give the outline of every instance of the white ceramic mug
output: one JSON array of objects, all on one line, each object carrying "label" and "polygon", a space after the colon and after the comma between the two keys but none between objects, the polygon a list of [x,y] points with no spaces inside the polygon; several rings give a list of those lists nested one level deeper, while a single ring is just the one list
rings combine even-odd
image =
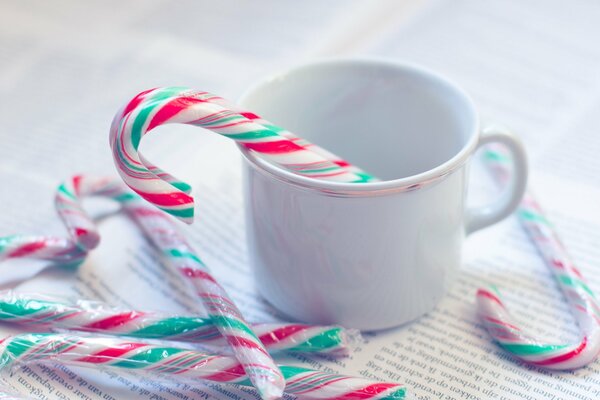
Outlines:
[{"label": "white ceramic mug", "polygon": [[[520,141],[508,133],[497,129],[481,129],[474,105],[464,92],[446,79],[422,68],[388,61],[368,59],[327,61],[302,66],[277,75],[255,86],[243,95],[241,103],[243,107],[329,150],[384,181],[374,183],[348,184],[311,179],[293,174],[265,161],[242,149],[245,160],[245,194],[249,251],[260,292],[274,306],[292,318],[311,323],[326,324],[334,323],[363,330],[376,330],[396,326],[416,318],[433,309],[454,279],[460,266],[462,246],[465,235],[501,220],[514,210],[523,194],[527,174],[526,157]],[[465,206],[469,160],[478,147],[489,142],[499,142],[508,147],[514,159],[514,177],[494,203],[486,207],[474,208]]]}]

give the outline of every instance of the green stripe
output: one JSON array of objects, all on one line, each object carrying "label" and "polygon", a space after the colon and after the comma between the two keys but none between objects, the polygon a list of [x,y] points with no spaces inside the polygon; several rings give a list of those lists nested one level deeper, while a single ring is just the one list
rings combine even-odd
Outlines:
[{"label": "green stripe", "polygon": [[505,349],[514,354],[523,356],[528,355],[538,355],[564,349],[569,346],[565,345],[553,345],[531,344],[510,343],[502,342],[498,343]]},{"label": "green stripe", "polygon": [[9,319],[25,317],[42,311],[55,310],[57,303],[53,303],[34,300],[24,300],[20,299],[13,302],[0,302],[0,319]]},{"label": "green stripe", "polygon": [[77,269],[84,263],[85,259],[85,258],[81,259],[67,262],[62,262],[57,265],[57,268],[64,269],[64,270],[71,271]]},{"label": "green stripe", "polygon": [[184,182],[177,181],[175,182],[169,182],[169,184],[178,189],[186,193],[188,193],[190,192],[192,188],[191,185],[188,184]]},{"label": "green stripe", "polygon": [[313,372],[315,371],[307,368],[292,366],[280,366],[280,369],[284,378],[287,380],[299,374],[305,373],[308,372]]},{"label": "green stripe", "polygon": [[[9,357],[13,358],[12,362],[13,361],[17,360],[20,356],[47,339],[48,335],[49,336],[55,335],[51,333],[40,333],[36,334],[26,334],[17,336],[12,338],[7,346],[5,352],[2,356],[4,362],[4,357],[8,355]],[[42,349],[43,350],[47,349],[44,346]]]},{"label": "green stripe", "polygon": [[236,319],[224,316],[211,315],[211,320],[214,325],[221,327],[225,327],[243,331],[259,341],[253,331],[243,323]]},{"label": "green stripe", "polygon": [[167,249],[163,251],[168,255],[170,255],[174,257],[191,259],[201,264],[203,264],[203,263],[200,258],[196,255],[190,252],[183,252],[177,249]]},{"label": "green stripe", "polygon": [[210,327],[212,325],[210,320],[190,317],[172,317],[160,321],[154,324],[137,330],[130,333],[129,335],[133,336],[149,338],[159,338],[180,335],[206,327]]},{"label": "green stripe", "polygon": [[395,391],[384,397],[380,400],[386,400],[401,399],[405,399],[407,393],[407,389],[405,388],[400,388]]},{"label": "green stripe", "polygon": [[501,294],[499,290],[496,285],[489,285],[488,288],[495,293],[498,298],[501,299]]},{"label": "green stripe", "polygon": [[268,137],[275,137],[280,136],[276,132],[269,130],[255,130],[257,131],[252,131],[241,133],[231,134],[225,133],[221,133],[225,136],[232,139],[237,140],[258,139]]},{"label": "green stripe", "polygon": [[336,166],[329,167],[318,169],[314,169],[300,170],[299,172],[303,173],[302,174],[321,173],[332,171],[340,169],[340,167],[336,165]]},{"label": "green stripe", "polygon": [[160,103],[152,102],[149,104],[145,105],[143,109],[139,111],[139,112],[134,121],[133,125],[131,129],[131,140],[133,148],[136,150],[138,149],[141,139],[142,133],[142,129],[147,120],[149,115]]},{"label": "green stripe", "polygon": [[285,131],[285,129],[275,125],[269,124],[264,124],[264,126],[273,131],[279,134],[280,133],[284,131]]},{"label": "green stripe", "polygon": [[13,242],[20,239],[20,235],[8,235],[10,236],[0,237],[0,252],[3,252],[5,249],[13,244]]},{"label": "green stripe", "polygon": [[377,179],[373,176],[367,173],[360,171],[354,171],[352,172],[360,178],[358,179],[353,181],[352,183],[361,183],[377,181]]},{"label": "green stripe", "polygon": [[519,209],[517,212],[518,216],[526,220],[537,222],[550,226],[551,226],[550,222],[543,216],[541,215],[525,209]]},{"label": "green stripe", "polygon": [[140,352],[122,361],[112,364],[112,366],[132,369],[148,367],[158,362],[162,361],[171,356],[184,351],[183,349],[169,348],[162,348],[158,347],[156,348],[151,348]]},{"label": "green stripe", "polygon": [[488,150],[484,152],[484,158],[491,161],[506,162],[510,161],[510,158],[502,154],[495,151],[489,150]]},{"label": "green stripe", "polygon": [[142,102],[138,107],[142,107],[135,119],[131,131],[131,141],[134,149],[137,150],[141,139],[143,127],[149,115],[156,107],[161,105],[163,101],[187,89],[182,87],[170,87],[162,89],[159,93],[157,93],[150,98]]},{"label": "green stripe", "polygon": [[143,173],[147,173],[148,169],[144,166],[139,167],[129,162],[122,151],[121,150],[120,146],[116,146],[117,152],[119,159],[128,169],[139,172]]},{"label": "green stripe", "polygon": [[587,286],[585,282],[581,281],[582,280],[572,278],[566,275],[558,275],[560,282],[564,284],[569,286],[576,287],[578,286],[585,290],[591,297],[595,298],[595,295],[591,289]]},{"label": "green stripe", "polygon": [[58,188],[58,191],[64,194],[68,197],[74,200],[76,200],[76,197],[71,192],[67,190],[65,184],[61,184]]},{"label": "green stripe", "polygon": [[194,215],[194,208],[190,207],[182,209],[171,209],[164,207],[158,207],[158,208],[171,215],[176,217],[183,218],[192,218]]},{"label": "green stripe", "polygon": [[317,352],[328,349],[338,347],[343,343],[342,328],[334,328],[323,332],[316,336],[286,351],[307,352]]},{"label": "green stripe", "polygon": [[140,197],[134,194],[130,193],[124,193],[113,197],[114,200],[120,202],[127,202],[132,201],[138,199],[140,199]]}]

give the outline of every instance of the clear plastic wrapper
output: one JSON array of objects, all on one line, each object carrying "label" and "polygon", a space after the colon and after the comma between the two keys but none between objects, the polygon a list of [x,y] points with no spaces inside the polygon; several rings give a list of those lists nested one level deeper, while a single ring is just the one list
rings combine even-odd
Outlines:
[{"label": "clear plastic wrapper", "polygon": [[[53,331],[70,330],[101,333],[105,335],[126,336],[138,338],[170,340],[197,343],[212,347],[227,347],[227,342],[209,318],[180,315],[168,315],[164,313],[129,310],[111,306],[102,302],[46,296],[35,294],[18,293],[11,291],[2,291],[0,295],[0,321],[4,321],[29,326],[42,327]],[[252,326],[261,341],[270,352],[283,351],[340,355],[345,355],[360,338],[360,334],[354,330],[349,331],[337,326],[316,326],[286,323],[253,324]]]},{"label": "clear plastic wrapper", "polygon": [[[164,375],[193,380],[204,380],[228,384],[252,386],[242,366],[235,358],[218,355],[213,355],[186,349],[106,337],[77,336],[68,334],[37,334],[13,335],[0,341],[0,369],[10,373],[25,364],[36,362],[57,362],[70,365],[94,368],[100,366],[114,370],[127,369],[157,375]],[[336,399],[340,400],[399,399],[406,399],[406,388],[399,383],[375,382],[367,379],[333,374],[292,366],[279,366],[286,381],[286,392],[304,399]]]}]

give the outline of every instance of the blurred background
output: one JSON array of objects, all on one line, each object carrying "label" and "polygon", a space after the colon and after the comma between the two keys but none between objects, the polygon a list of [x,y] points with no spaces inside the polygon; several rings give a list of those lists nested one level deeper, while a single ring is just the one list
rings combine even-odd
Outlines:
[{"label": "blurred background", "polygon": [[[394,0],[216,1],[196,0],[74,1],[0,0],[0,236],[16,233],[65,234],[52,206],[55,188],[62,180],[79,172],[116,176],[108,143],[108,130],[114,113],[135,94],[150,87],[180,85],[205,90],[235,101],[254,82],[288,67],[318,59],[337,57],[377,57],[423,65],[455,80],[473,97],[485,121],[501,121],[523,139],[530,155],[531,183],[595,290],[600,290],[600,275],[596,273],[600,260],[600,67],[600,2],[589,0],[562,1],[558,0]],[[214,268],[249,319],[269,318],[273,311],[262,302],[246,279],[252,275],[247,269],[239,154],[232,142],[192,127],[171,126],[154,131],[143,143],[144,156],[192,185],[198,201],[198,222],[185,230],[205,261]],[[482,349],[493,345],[476,329],[472,303],[474,292],[483,277],[511,289],[510,299],[526,309],[533,299],[542,305],[525,324],[538,332],[553,333],[558,325],[568,338],[578,333],[560,296],[539,288],[555,288],[554,282],[515,222],[513,218],[472,237],[467,244],[465,268],[458,283],[429,323],[381,335],[397,335],[398,342],[427,331],[445,340],[449,327],[433,332],[436,321],[448,320],[459,326],[461,335]],[[103,245],[65,290],[135,307],[156,307],[170,311],[194,302],[160,286],[167,283],[152,251],[140,251],[140,241],[125,245],[121,236],[103,235]],[[40,276],[25,283],[24,288],[46,292],[73,273]],[[102,228],[133,238],[136,230],[110,220]],[[583,382],[586,376],[600,376],[600,370],[592,365],[571,378]],[[491,187],[478,168],[474,168],[473,188]],[[375,340],[363,355],[380,349]],[[354,374],[363,364],[347,362]]]}]

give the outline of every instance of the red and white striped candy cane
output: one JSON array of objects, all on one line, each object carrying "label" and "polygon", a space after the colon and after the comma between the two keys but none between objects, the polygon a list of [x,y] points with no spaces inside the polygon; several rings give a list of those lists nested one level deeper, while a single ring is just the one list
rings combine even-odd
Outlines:
[{"label": "red and white striped candy cane", "polygon": [[[563,344],[549,344],[526,333],[511,316],[505,306],[498,291],[494,287],[479,290],[477,294],[477,303],[480,315],[489,333],[502,347],[515,356],[528,363],[546,368],[559,370],[579,368],[588,364],[596,359],[600,352],[600,303],[580,272],[576,267],[557,234],[543,212],[540,206],[531,193],[527,191],[517,211],[520,222],[540,254],[554,275],[568,302],[581,331],[581,338],[578,342]],[[488,147],[485,154],[485,161],[497,180],[501,181],[506,180],[510,172],[508,168],[509,162],[508,156],[499,147]]]},{"label": "red and white striped candy cane", "polygon": [[[28,326],[53,330],[63,330],[91,332],[114,336],[127,336],[145,339],[171,340],[194,343],[215,347],[219,350],[228,344],[210,318],[184,315],[168,315],[157,312],[141,311],[118,308],[98,301],[76,300],[7,291],[0,293],[0,321]],[[315,326],[286,323],[273,323],[269,324],[253,324],[252,328],[270,352],[282,351],[339,355],[347,353],[351,338],[355,334],[337,326]]]},{"label": "red and white striped candy cane", "polygon": [[[200,298],[212,322],[226,339],[240,362],[244,367],[263,398],[270,399],[279,398],[283,392],[285,382],[274,362],[262,343],[223,288],[210,273],[208,269],[177,229],[170,217],[143,202],[140,197],[128,191],[122,185],[108,179],[77,176],[61,186],[59,191],[61,216],[77,238],[85,237],[89,243],[98,241],[89,238],[97,238],[97,230],[92,220],[81,207],[81,197],[87,195],[101,195],[114,199],[122,204],[124,211],[140,226],[147,236],[162,253],[170,266],[177,272],[181,274],[190,282]],[[77,234],[85,231],[84,235]]]},{"label": "red and white striped candy cane", "polygon": [[[178,348],[126,341],[115,338],[89,337],[63,334],[24,334],[12,336],[0,341],[0,368],[12,369],[31,362],[48,361],[93,368],[100,366],[113,369],[133,369],[137,372],[146,372],[191,379],[196,379],[247,386],[252,385],[241,364],[234,358]],[[390,400],[405,399],[406,389],[398,383],[376,382],[365,379],[322,372],[294,366],[281,366],[287,383],[286,392],[304,399],[327,400]]]},{"label": "red and white striped candy cane", "polygon": [[127,185],[148,201],[168,213],[186,222],[191,223],[194,210],[193,199],[186,191],[173,185],[169,179],[163,179],[151,170],[139,153],[138,148],[142,138],[145,134],[158,126],[168,123],[181,123],[195,125],[215,132],[234,140],[267,160],[295,173],[310,177],[341,182],[365,182],[365,177],[342,167],[317,153],[309,150],[279,134],[274,130],[224,106],[212,94],[178,87],[169,87],[148,90],[139,94],[117,113],[111,127],[110,141],[117,170]]},{"label": "red and white striped candy cane", "polygon": [[245,110],[221,97],[215,96],[208,101],[216,103],[228,108],[265,127],[274,131],[280,135],[290,140],[296,144],[308,150],[318,154],[342,168],[359,176],[363,179],[363,182],[375,182],[380,180],[365,171],[349,162],[337,155],[296,135],[290,131],[282,127],[278,126],[258,115],[252,112]]}]

